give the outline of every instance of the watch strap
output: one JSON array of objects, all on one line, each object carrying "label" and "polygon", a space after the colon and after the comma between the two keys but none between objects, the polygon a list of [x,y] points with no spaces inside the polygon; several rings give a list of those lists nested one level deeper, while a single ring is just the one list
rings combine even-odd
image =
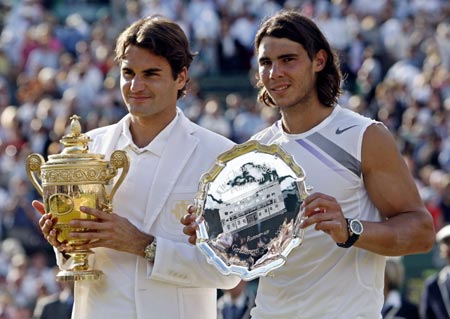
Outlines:
[{"label": "watch strap", "polygon": [[350,227],[350,223],[351,219],[347,218],[346,219],[347,225],[348,237],[347,241],[343,243],[337,243],[336,242],[337,246],[344,248],[348,248],[354,245],[355,242],[359,239],[359,235],[356,234],[351,231]]}]

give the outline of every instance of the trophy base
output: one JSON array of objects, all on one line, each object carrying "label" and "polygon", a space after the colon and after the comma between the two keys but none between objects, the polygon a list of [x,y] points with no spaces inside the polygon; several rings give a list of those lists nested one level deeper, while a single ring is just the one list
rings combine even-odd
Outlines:
[{"label": "trophy base", "polygon": [[103,272],[99,270],[60,270],[56,276],[56,280],[59,281],[72,281],[93,280],[98,280],[102,278],[103,276]]}]

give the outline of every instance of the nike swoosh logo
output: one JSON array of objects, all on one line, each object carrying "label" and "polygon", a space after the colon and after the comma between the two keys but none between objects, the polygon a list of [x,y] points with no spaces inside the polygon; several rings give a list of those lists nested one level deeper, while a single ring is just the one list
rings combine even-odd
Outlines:
[{"label": "nike swoosh logo", "polygon": [[354,127],[359,126],[357,125],[353,125],[342,129],[338,128],[337,128],[335,133],[338,135],[341,134],[346,131]]}]

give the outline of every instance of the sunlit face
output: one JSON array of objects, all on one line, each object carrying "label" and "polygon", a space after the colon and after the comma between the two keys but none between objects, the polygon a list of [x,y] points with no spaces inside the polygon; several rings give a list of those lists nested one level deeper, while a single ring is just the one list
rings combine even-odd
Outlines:
[{"label": "sunlit face", "polygon": [[320,56],[311,61],[304,47],[298,43],[285,38],[279,38],[267,36],[262,39],[258,49],[259,76],[261,80],[272,99],[278,107],[283,108],[293,107],[313,101],[317,100],[316,83],[316,72],[320,71],[323,67],[322,57]]},{"label": "sunlit face", "polygon": [[125,55],[121,63],[121,76],[120,80],[122,96],[129,111],[133,116],[144,118],[166,114],[175,114],[177,97],[177,92],[185,86],[187,74],[186,68],[180,73],[176,79],[173,79],[171,67],[167,60],[163,57],[156,55],[145,49],[131,45],[125,51]]}]

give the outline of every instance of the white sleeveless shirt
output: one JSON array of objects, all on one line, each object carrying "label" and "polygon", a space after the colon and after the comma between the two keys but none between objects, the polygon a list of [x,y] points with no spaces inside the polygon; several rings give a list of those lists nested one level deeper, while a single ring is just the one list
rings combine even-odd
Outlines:
[{"label": "white sleeveless shirt", "polygon": [[[339,248],[329,235],[321,231],[316,231],[313,226],[306,228],[303,244],[295,249],[289,254],[286,264],[273,272],[273,277],[269,276],[259,279],[256,307],[252,310],[252,319],[278,318],[283,319],[357,319],[361,318],[380,319],[383,302],[383,293],[385,257],[356,247],[346,248]],[[302,134],[288,134],[283,131],[280,121],[252,137],[264,144],[277,144],[293,156],[296,162],[304,169],[306,176],[306,185],[314,187],[312,192],[320,192],[335,197],[340,205],[346,218],[355,218],[368,221],[381,221],[381,216],[369,198],[364,185],[361,167],[361,149],[364,132],[374,121],[337,105],[329,116],[314,128]]]}]

